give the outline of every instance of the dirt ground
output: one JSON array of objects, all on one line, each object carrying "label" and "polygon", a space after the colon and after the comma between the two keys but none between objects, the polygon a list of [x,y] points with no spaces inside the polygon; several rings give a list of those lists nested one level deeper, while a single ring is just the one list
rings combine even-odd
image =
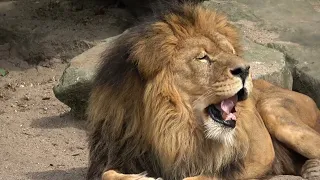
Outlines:
[{"label": "dirt ground", "polygon": [[80,180],[85,178],[88,155],[85,127],[85,121],[73,118],[69,113],[70,109],[55,98],[52,89],[57,83],[68,62],[74,56],[93,46],[101,40],[119,34],[128,26],[130,17],[127,12],[122,9],[110,6],[97,1],[91,3],[84,4],[79,0],[40,0],[26,0],[20,1],[0,0],[0,69],[4,69],[9,72],[6,76],[0,76],[0,180]]},{"label": "dirt ground", "polygon": [[26,69],[7,63],[5,67],[10,70],[6,77],[0,77],[0,163],[0,180],[22,180],[29,179],[38,180],[55,179],[59,180],[66,179],[84,179],[86,170],[88,153],[86,142],[85,121],[74,119],[69,113],[69,108],[57,100],[52,92],[52,88],[57,82],[66,64],[57,63],[49,68],[40,66],[30,67]]}]

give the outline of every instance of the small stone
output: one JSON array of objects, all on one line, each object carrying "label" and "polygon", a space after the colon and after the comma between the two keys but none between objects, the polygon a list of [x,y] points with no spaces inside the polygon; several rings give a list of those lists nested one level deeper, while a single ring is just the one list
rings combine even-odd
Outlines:
[{"label": "small stone", "polygon": [[47,68],[51,67],[51,65],[50,61],[46,60],[41,62],[40,61],[39,66],[41,66]]},{"label": "small stone", "polygon": [[57,58],[52,58],[50,61],[51,64],[56,63],[62,63],[62,60]]},{"label": "small stone", "polygon": [[56,80],[54,76],[47,81],[49,82],[55,82]]},{"label": "small stone", "polygon": [[31,98],[27,95],[24,95],[23,100],[29,101],[30,99]]},{"label": "small stone", "polygon": [[27,104],[18,104],[19,107],[23,107],[24,108],[28,106]]},{"label": "small stone", "polygon": [[86,148],[81,146],[76,146],[76,148],[82,150]]}]

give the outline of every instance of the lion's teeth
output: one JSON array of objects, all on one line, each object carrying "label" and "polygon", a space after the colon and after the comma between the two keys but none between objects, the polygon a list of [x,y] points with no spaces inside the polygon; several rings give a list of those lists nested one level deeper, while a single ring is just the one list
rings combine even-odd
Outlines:
[{"label": "lion's teeth", "polygon": [[226,118],[223,119],[225,120],[236,120],[236,116],[232,113],[228,114],[227,114]]}]

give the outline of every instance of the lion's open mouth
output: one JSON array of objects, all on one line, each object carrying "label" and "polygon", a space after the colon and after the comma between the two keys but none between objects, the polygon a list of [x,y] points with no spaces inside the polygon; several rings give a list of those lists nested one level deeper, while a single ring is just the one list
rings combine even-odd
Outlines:
[{"label": "lion's open mouth", "polygon": [[215,121],[226,126],[226,127],[235,128],[236,124],[236,120],[237,118],[235,114],[234,113],[236,112],[235,107],[238,101],[241,101],[247,99],[248,94],[246,89],[244,88],[242,88],[237,94],[231,97],[224,100],[217,104],[213,104],[209,105],[206,109],[210,117]]}]

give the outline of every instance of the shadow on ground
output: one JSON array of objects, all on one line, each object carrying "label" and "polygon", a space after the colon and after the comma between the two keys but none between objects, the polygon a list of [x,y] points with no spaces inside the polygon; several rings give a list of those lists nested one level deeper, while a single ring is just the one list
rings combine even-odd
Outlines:
[{"label": "shadow on ground", "polygon": [[117,7],[112,1],[105,1],[95,0],[91,1],[67,0],[54,1],[50,0],[34,1],[35,0],[13,1],[0,1],[0,59],[4,59],[7,61],[14,59],[20,59],[31,64],[41,64],[46,66],[54,61],[60,61],[67,62],[75,56],[94,46],[98,43],[107,38],[120,34],[134,22],[134,17],[126,9]]},{"label": "shadow on ground", "polygon": [[74,168],[66,170],[54,170],[39,172],[30,172],[26,174],[27,177],[34,180],[85,180],[87,168],[85,167],[81,167],[77,168]]},{"label": "shadow on ground", "polygon": [[73,117],[72,117],[71,113],[67,113],[60,115],[56,116],[52,116],[38,119],[33,120],[30,126],[30,127],[34,128],[53,129],[69,127],[77,128],[78,129],[85,130],[86,128],[86,121],[84,120],[79,120]]}]

